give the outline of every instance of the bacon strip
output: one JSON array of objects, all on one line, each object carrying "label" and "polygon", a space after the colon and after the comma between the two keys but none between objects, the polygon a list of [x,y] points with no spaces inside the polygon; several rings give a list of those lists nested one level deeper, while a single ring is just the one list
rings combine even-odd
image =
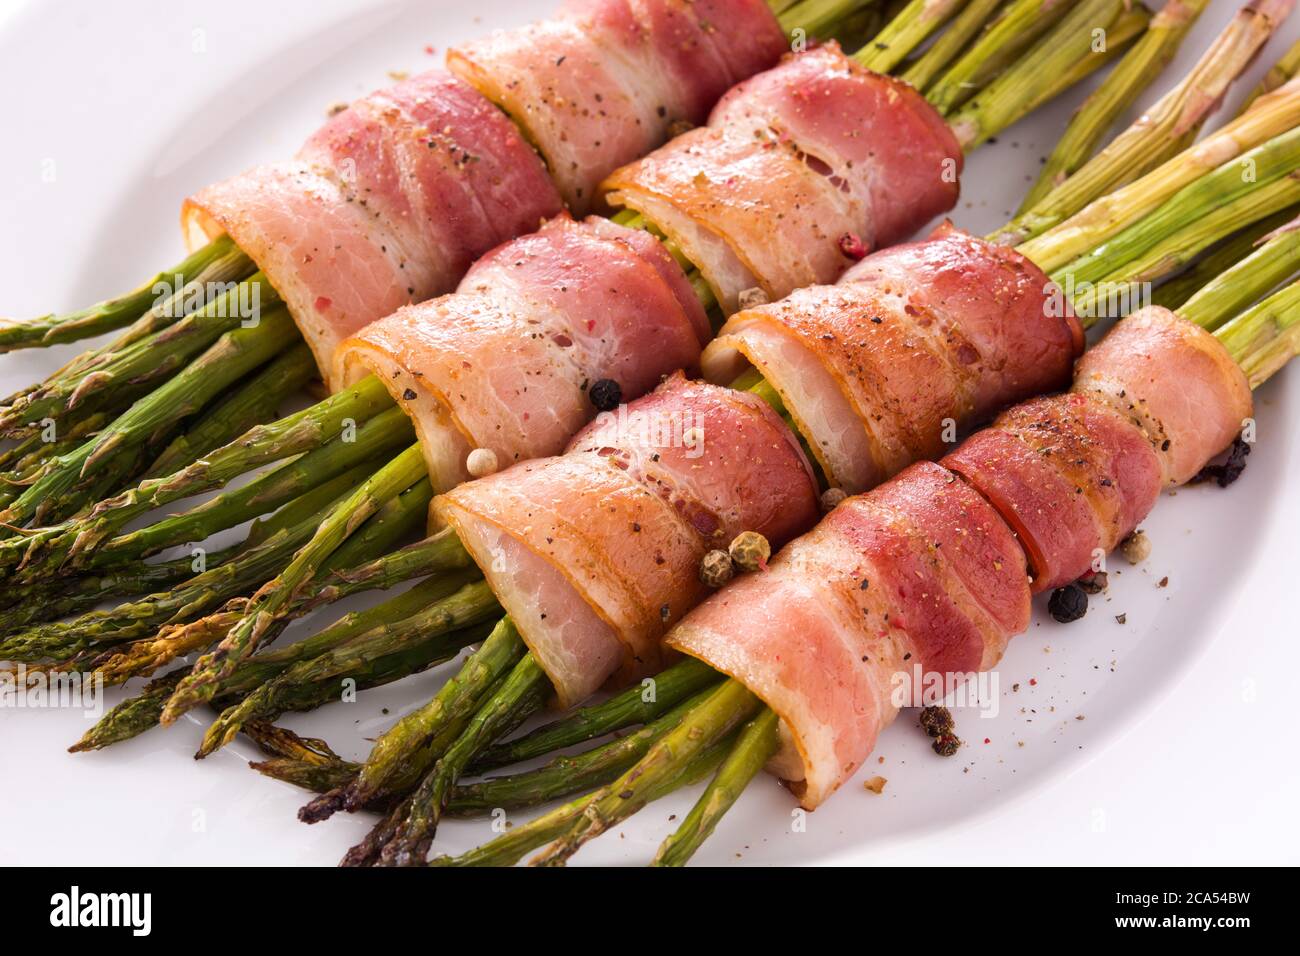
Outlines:
[{"label": "bacon strip", "polygon": [[286,302],[329,382],[334,350],[346,336],[399,307],[450,290],[476,257],[507,239],[535,228],[539,220],[558,211],[561,201],[540,160],[505,116],[469,87],[445,73],[434,70],[365,97],[337,115],[308,140],[295,161],[258,167],[207,188],[186,200],[181,220],[191,249],[227,232],[267,275]]},{"label": "bacon strip", "polygon": [[589,391],[598,380],[613,379],[628,399],[650,392],[665,374],[697,367],[701,347],[711,334],[707,317],[677,264],[652,235],[595,218],[579,223],[562,214],[536,233],[502,245],[472,266],[456,293],[401,310],[366,327],[338,349],[335,378],[348,384],[376,373],[414,421],[437,489],[446,491],[467,478],[466,457],[473,448],[491,448],[501,465],[560,453],[572,436],[596,414]]},{"label": "bacon strip", "polygon": [[515,118],[545,158],[564,199],[576,215],[593,209],[597,184],[615,168],[645,154],[666,141],[675,122],[702,123],[718,97],[738,81],[773,65],[786,49],[786,38],[764,0],[575,0],[564,5],[557,17],[516,30],[498,30],[485,38],[451,49],[447,67]]},{"label": "bacon strip", "polygon": [[602,185],[609,202],[641,211],[680,245],[713,287],[726,312],[737,310],[740,292],[757,285],[775,300],[803,286],[833,282],[854,262],[845,252],[850,247],[872,248],[895,243],[956,203],[963,159],[958,143],[942,119],[916,91],[898,80],[866,71],[830,43],[803,54],[788,56],[780,66],[740,84],[718,102],[707,127],[694,130],[647,157],[616,171]]},{"label": "bacon strip", "polygon": [[765,403],[754,396],[687,380],[678,375],[619,414],[604,414],[577,436],[563,456],[524,463],[490,477],[467,483],[435,499],[435,512],[457,531],[553,683],[563,706],[579,702],[614,675],[621,683],[661,667],[663,633],[705,595],[697,572],[707,550],[724,547],[742,530],[757,530],[777,546],[812,525],[817,516],[817,489],[809,466],[791,433]]},{"label": "bacon strip", "polygon": [[855,493],[872,487],[918,459],[936,457],[955,436],[1013,401],[1063,386],[1084,339],[1074,316],[1057,314],[1053,284],[1037,267],[1016,252],[984,242],[946,225],[927,241],[893,247],[865,258],[835,285],[800,290],[782,301],[737,313],[729,320],[701,359],[706,377],[715,382],[731,382],[749,364],[759,369],[781,396],[831,484]]},{"label": "bacon strip", "polygon": [[742,578],[692,611],[664,640],[669,647],[701,659],[744,683],[778,713],[791,748],[769,766],[789,780],[805,808],[814,809],[859,768],[915,683],[912,671],[955,678],[995,666],[1011,636],[1029,626],[1030,566],[1036,591],[1065,582],[1087,570],[1096,548],[1110,549],[1150,512],[1162,483],[1185,481],[1224,448],[1252,408],[1245,378],[1216,339],[1164,309],[1151,308],[1122,321],[1080,364],[1074,392],[1018,406],[938,464],[916,464],[875,490],[842,503],[813,532],[793,542],[774,559],[767,574]]},{"label": "bacon strip", "polygon": [[745,684],[780,715],[795,753],[777,756],[803,806],[813,810],[859,767],[904,700],[904,679],[915,666],[926,672],[967,672],[995,664],[1010,633],[1028,626],[1029,600],[1023,553],[999,516],[978,494],[937,464],[917,464],[877,490],[842,503],[811,533],[795,541],[774,560],[767,574],[743,577],[698,607],[666,638],[669,647],[701,659]]}]

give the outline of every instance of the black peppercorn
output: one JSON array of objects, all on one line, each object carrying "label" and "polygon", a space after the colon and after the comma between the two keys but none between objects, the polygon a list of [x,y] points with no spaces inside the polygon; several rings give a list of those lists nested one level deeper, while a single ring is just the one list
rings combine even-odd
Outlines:
[{"label": "black peppercorn", "polygon": [[1088,603],[1088,597],[1085,591],[1075,583],[1053,590],[1048,606],[1049,612],[1054,619],[1061,623],[1068,623],[1082,618],[1086,614]]},{"label": "black peppercorn", "polygon": [[618,383],[611,379],[600,379],[590,387],[589,396],[592,404],[598,411],[605,412],[613,411],[620,405],[622,400],[621,389]]},{"label": "black peppercorn", "polygon": [[948,757],[955,755],[962,745],[962,741],[954,734],[949,733],[942,734],[932,742],[932,748],[937,755]]},{"label": "black peppercorn", "polygon": [[951,734],[955,725],[951,713],[946,707],[938,706],[929,706],[922,708],[919,717],[921,726],[930,737],[938,738],[938,737]]}]

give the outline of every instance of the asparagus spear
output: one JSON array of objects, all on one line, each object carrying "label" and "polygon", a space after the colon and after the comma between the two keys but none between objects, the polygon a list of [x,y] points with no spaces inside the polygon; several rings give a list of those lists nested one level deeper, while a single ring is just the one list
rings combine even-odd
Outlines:
[{"label": "asparagus spear", "polygon": [[1151,298],[1154,303],[1176,311],[1199,290],[1221,273],[1250,255],[1262,240],[1300,214],[1300,206],[1284,209],[1219,243],[1191,267],[1157,288]]},{"label": "asparagus spear", "polygon": [[290,606],[299,588],[311,581],[324,562],[360,525],[386,502],[424,477],[425,468],[419,444],[410,447],[377,472],[350,496],[336,505],[320,524],[315,533],[300,549],[286,568],[257,592],[244,615],[216,648],[197,662],[194,671],[181,682],[163,714],[163,724],[170,724],[185,712],[211,698],[217,682],[229,676],[236,665],[264,642],[276,621]]},{"label": "asparagus spear", "polygon": [[1075,114],[1044,166],[1037,181],[1022,201],[1020,214],[1030,210],[1092,157],[1099,142],[1116,118],[1129,108],[1146,87],[1160,74],[1172,59],[1187,33],[1203,11],[1209,0],[1169,0],[1151,22],[1147,31],[1096,91],[1092,93]]},{"label": "asparagus spear", "polygon": [[[77,537],[71,553],[89,550],[133,520],[163,505],[213,489],[255,468],[316,448],[342,435],[349,425],[364,421],[392,406],[392,399],[380,381],[371,376],[355,386],[334,395],[315,406],[268,425],[257,426],[240,437],[172,475],[143,481],[138,487],[96,505],[84,521],[49,530],[51,535],[69,533]],[[0,545],[0,566],[4,563],[2,542]]]},{"label": "asparagus spear", "polygon": [[424,863],[451,790],[474,755],[498,737],[506,733],[541,706],[552,691],[549,679],[531,655],[525,655],[476,712],[464,730],[437,761],[412,795],[405,816],[384,844],[378,862],[382,865],[411,866]]},{"label": "asparagus spear", "polygon": [[[33,347],[44,347],[91,337],[123,327],[137,320],[143,313],[174,314],[178,304],[209,283],[223,283],[248,277],[255,270],[251,260],[240,251],[228,237],[222,236],[196,251],[175,267],[158,274],[127,294],[69,314],[44,316],[36,319],[0,324],[0,352]],[[160,302],[158,288],[161,284],[174,289],[177,276],[183,280],[168,301]]]},{"label": "asparagus spear", "polygon": [[44,476],[0,515],[0,521],[18,525],[33,517],[44,499],[67,492],[81,477],[89,475],[105,458],[144,443],[152,436],[200,408],[234,381],[274,356],[290,343],[297,332],[286,310],[278,307],[265,314],[256,328],[237,328],[224,334],[200,357],[165,385],[134,405],[91,441],[58,460],[58,469]]},{"label": "asparagus spear", "polygon": [[[563,835],[579,822],[590,801],[585,795],[523,825],[515,827],[490,842],[457,857],[439,857],[429,862],[435,866],[512,866],[532,850]],[[645,795],[645,802],[653,801],[681,787],[688,786],[705,777],[720,764],[727,751],[724,743],[693,753],[679,769],[675,768],[662,779],[652,782]]]},{"label": "asparagus spear", "polygon": [[[1115,271],[1115,266],[1129,263],[1188,229],[1203,232],[1216,240],[1279,209],[1296,203],[1295,191],[1300,182],[1294,174],[1300,163],[1300,131],[1299,127],[1244,155],[1243,161],[1252,164],[1257,176],[1243,178],[1241,162],[1230,161],[1186,187],[1160,207],[1084,255],[1065,265],[1048,270],[1055,277],[1071,276],[1076,284],[1100,281]],[[1232,220],[1234,216],[1240,216],[1230,228],[1221,225]]]},{"label": "asparagus spear", "polygon": [[165,477],[181,469],[231,441],[259,423],[273,417],[279,404],[312,380],[316,374],[316,365],[309,347],[304,342],[290,349],[247,380],[236,393],[214,405],[199,421],[171,443],[151,466],[145,479]]},{"label": "asparagus spear", "polygon": [[570,828],[533,861],[533,865],[563,865],[581,846],[635,813],[654,797],[656,788],[675,778],[686,761],[726,738],[739,725],[757,713],[763,705],[754,694],[736,680],[727,680],[704,701],[685,716],[680,724],[652,746],[646,756],[620,778],[593,794]]},{"label": "asparagus spear", "polygon": [[966,0],[913,0],[882,30],[878,36],[855,55],[856,60],[869,69],[882,73],[892,72],[905,58],[965,5]]},{"label": "asparagus spear", "polygon": [[612,741],[572,756],[562,755],[533,770],[457,787],[452,791],[446,813],[458,816],[484,813],[497,809],[520,809],[534,806],[587,789],[610,783],[642,758],[653,743],[679,724],[685,714],[705,698],[702,692],[679,703],[635,731]]},{"label": "asparagus spear", "polygon": [[328,480],[364,462],[373,462],[383,455],[408,444],[414,436],[410,420],[395,406],[358,426],[354,441],[335,440],[265,474],[236,490],[226,492],[188,511],[109,541],[91,555],[84,549],[78,553],[77,567],[98,566],[146,557],[181,543],[200,540],[227,528],[233,527],[292,500],[313,483]]},{"label": "asparagus spear", "polygon": [[105,353],[74,375],[60,375],[14,402],[0,414],[0,431],[55,416],[83,406],[93,409],[111,400],[123,390],[168,377],[185,366],[224,334],[239,327],[245,320],[239,298],[242,289],[257,289],[258,302],[269,312],[279,300],[262,274],[258,273],[243,286],[230,291],[161,331],[125,346],[121,351]]},{"label": "asparagus spear", "polygon": [[777,715],[769,708],[765,708],[743,729],[714,778],[676,831],[661,844],[652,866],[683,866],[714,830],[721,818],[735,802],[743,790],[776,752],[779,744]]},{"label": "asparagus spear", "polygon": [[[921,91],[926,91],[937,76],[946,69],[983,27],[1001,4],[1001,0],[975,0],[969,3],[957,4],[964,7],[952,21],[951,26],[940,35],[930,46],[902,75],[903,79]],[[914,0],[909,6],[930,7],[924,0]]]},{"label": "asparagus spear", "polygon": [[[1300,201],[1300,177],[1286,176],[1265,184],[1177,230],[1147,248],[1139,255],[1127,259],[1124,265],[1099,277],[1092,283],[1097,263],[1085,263],[1074,273],[1075,277],[1084,276],[1089,283],[1074,295],[1076,310],[1086,326],[1094,322],[1102,312],[1096,305],[1098,298],[1112,290],[1155,281],[1179,269],[1194,256],[1220,238],[1265,217],[1270,210]],[[1273,262],[1274,273],[1267,272],[1261,260],[1257,278],[1276,274],[1275,283],[1292,273],[1284,257],[1280,262]],[[1293,248],[1289,242],[1278,244],[1288,254]]]},{"label": "asparagus spear", "polygon": [[[175,586],[193,575],[193,559],[187,557],[163,563],[114,568],[83,577],[46,581],[34,584],[6,586],[3,599],[10,605],[0,612],[0,636],[32,624],[81,613],[96,607],[109,599],[148,594]],[[228,560],[239,548],[235,547],[206,555],[207,567],[216,567]]]},{"label": "asparagus spear", "polygon": [[962,56],[937,80],[926,97],[944,116],[954,113],[976,92],[985,86],[989,80],[1035,43],[1060,17],[1070,5],[1057,3],[1053,0],[1012,0],[1005,9],[995,18]]},{"label": "asparagus spear", "polygon": [[469,765],[470,772],[479,773],[531,759],[635,725],[649,723],[706,687],[721,679],[716,671],[694,658],[686,658],[656,676],[653,681],[654,695],[646,701],[644,688],[638,684],[598,705],[579,709],[569,716],[545,725],[522,737],[487,748]]},{"label": "asparagus spear", "polygon": [[[1195,178],[1207,162],[1215,166],[1263,141],[1250,135],[1265,126],[1264,139],[1295,124],[1294,115],[1275,126],[1273,110],[1293,111],[1300,89],[1273,99],[1269,110],[1251,118],[1252,110],[1205,141],[1197,152],[1184,152],[1177,166],[1166,158],[1178,150],[1177,143],[1184,134],[1198,126],[1218,102],[1229,84],[1247,65],[1275,28],[1270,11],[1250,4],[1243,8],[1183,81],[1124,132],[1029,211],[1023,213],[996,234],[994,240],[1007,245],[1020,245],[1085,210],[1098,219],[1104,218],[1107,204],[1127,203],[1131,198],[1117,188],[1164,164],[1170,193]],[[1075,256],[1092,244],[1084,237],[1074,252]]]},{"label": "asparagus spear", "polygon": [[417,635],[424,637],[455,632],[500,614],[500,608],[486,583],[479,580],[466,584],[453,594],[438,601],[413,616],[393,622],[385,622],[355,637],[308,657],[301,657],[273,679],[249,694],[237,706],[224,711],[206,732],[197,757],[205,757],[231,741],[247,721],[261,718],[277,709],[277,702],[287,690],[296,685],[314,683],[333,676],[344,675],[357,664],[359,657],[374,657],[377,648],[383,653],[395,652]]},{"label": "asparagus spear", "polygon": [[1262,96],[1279,88],[1300,73],[1300,41],[1297,41],[1270,70],[1241,106],[1239,114],[1246,111]]},{"label": "asparagus spear", "polygon": [[[80,741],[68,749],[73,753],[101,749],[136,736],[158,725],[163,708],[177,684],[191,671],[188,666],[152,681],[138,696],[127,699],[107,713]],[[358,690],[384,685],[445,662],[466,646],[476,643],[484,637],[484,630],[479,627],[412,643],[397,653],[365,663],[347,676],[354,680]],[[310,710],[339,699],[341,683],[340,678],[330,678],[318,684],[297,686],[279,702],[288,710]],[[230,695],[214,700],[219,706],[232,703],[265,680],[275,670],[254,658],[242,665],[239,672],[241,683]]]},{"label": "asparagus spear", "polygon": [[329,794],[303,808],[299,817],[305,822],[318,822],[340,809],[357,810],[393,793],[402,793],[420,779],[424,771],[459,734],[489,690],[524,656],[525,648],[512,622],[504,617],[481,647],[469,658],[456,676],[447,681],[430,702],[398,722],[378,740],[356,780],[341,791]]},{"label": "asparagus spear", "polygon": [[[269,534],[242,554],[214,568],[210,568],[169,591],[152,594],[137,601],[110,610],[94,611],[74,620],[35,626],[0,640],[0,659],[19,661],[66,660],[84,651],[122,643],[152,633],[163,625],[196,618],[267,579],[314,532],[317,522],[314,509],[307,517],[290,524],[277,515],[266,523]],[[357,480],[350,473],[312,492],[313,498],[340,494],[346,481]]]},{"label": "asparagus spear", "polygon": [[1296,264],[1300,259],[1300,216],[1266,236],[1258,249],[1207,283],[1178,310],[1183,317],[1195,323],[1208,327],[1214,318],[1241,312],[1251,305],[1259,288],[1272,289],[1296,273]]}]

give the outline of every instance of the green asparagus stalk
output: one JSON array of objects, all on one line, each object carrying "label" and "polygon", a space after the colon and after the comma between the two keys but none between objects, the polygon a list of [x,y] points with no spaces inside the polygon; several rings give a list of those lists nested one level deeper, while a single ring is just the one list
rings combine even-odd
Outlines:
[{"label": "green asparagus stalk", "polygon": [[1265,77],[1242,104],[1238,115],[1246,111],[1261,97],[1279,88],[1300,73],[1300,41],[1297,41],[1270,70]]},{"label": "green asparagus stalk", "polygon": [[457,816],[480,814],[499,809],[524,809],[610,783],[640,760],[648,751],[651,745],[679,723],[687,711],[703,700],[703,692],[684,700],[627,735],[572,756],[562,755],[533,770],[455,787],[448,803],[447,814]]},{"label": "green asparagus stalk", "polygon": [[91,474],[106,457],[138,446],[200,408],[230,384],[283,350],[298,333],[286,310],[277,307],[264,314],[256,327],[238,328],[226,333],[201,356],[147,398],[138,402],[93,439],[73,452],[58,459],[58,469],[45,475],[0,515],[0,520],[10,524],[21,524],[35,515],[41,502],[50,497],[66,493],[82,478]]},{"label": "green asparagus stalk", "polygon": [[350,640],[288,666],[283,672],[251,693],[238,705],[224,711],[206,732],[197,757],[203,758],[232,741],[244,724],[251,720],[262,719],[278,710],[278,701],[295,686],[319,682],[327,678],[345,675],[362,660],[397,652],[414,638],[452,633],[500,615],[500,608],[487,584],[480,580],[466,584],[453,594],[437,602],[414,616],[393,622],[386,622]]},{"label": "green asparagus stalk", "polygon": [[[1001,0],[973,0],[968,3],[962,4],[963,8],[952,21],[950,26],[930,46],[903,74],[903,79],[922,92],[926,91],[934,80],[945,70],[984,26],[1001,4]],[[920,0],[913,0],[912,6],[926,7],[933,5]],[[896,63],[889,66],[891,71]]]},{"label": "green asparagus stalk", "polygon": [[[381,557],[422,523],[432,493],[426,480],[390,502],[332,556],[325,569],[344,568],[311,585],[276,624],[275,633],[282,631],[291,621],[315,609],[361,591],[382,588],[431,572],[434,568],[413,569]],[[163,626],[154,637],[104,652],[81,668],[99,673],[109,685],[154,672],[185,653],[207,650],[228,632],[245,614],[249,600],[239,596],[227,602],[220,610],[201,618]],[[284,660],[298,660],[311,651],[321,652],[355,616],[349,615],[319,635],[324,641],[306,641],[293,645]],[[461,576],[445,576],[439,580],[435,595],[425,601],[440,600],[462,583]],[[364,464],[338,479],[345,487],[357,484],[373,469],[373,464]],[[338,574],[348,574],[349,579],[336,579]]]},{"label": "green asparagus stalk", "polygon": [[[823,37],[835,33],[845,20],[851,17],[863,4],[863,0],[802,0],[781,11],[776,11],[783,30],[790,36],[797,30],[803,30],[808,36]],[[769,0],[769,6],[773,5]]]},{"label": "green asparagus stalk", "polygon": [[[1202,223],[1227,219],[1229,211],[1241,210],[1246,217],[1239,220],[1230,228],[1204,229],[1216,238],[1221,238],[1295,201],[1291,196],[1297,183],[1296,171],[1300,164],[1300,131],[1299,127],[1246,154],[1242,161],[1230,161],[1183,189],[1159,208],[1113,236],[1084,255],[1062,266],[1046,268],[1054,276],[1071,275],[1075,282],[1096,282],[1187,228],[1197,229]],[[1245,168],[1253,169],[1253,176],[1242,175]]]},{"label": "green asparagus stalk", "polygon": [[[360,765],[350,761],[342,760],[326,763],[297,759],[290,757],[272,757],[266,760],[249,762],[250,768],[266,776],[308,791],[322,794],[345,785],[354,777]],[[245,728],[246,733],[257,724]]]},{"label": "green asparagus stalk", "polygon": [[[1300,97],[1300,90],[1278,89],[1266,111],[1253,117],[1254,109],[1206,140],[1197,152],[1181,152],[1181,161],[1169,159],[1181,138],[1200,124],[1219,101],[1227,87],[1246,66],[1277,25],[1268,15],[1251,4],[1243,8],[1183,81],[1124,132],[1029,211],[1023,213],[993,236],[997,243],[1019,246],[1083,212],[1088,223],[1104,220],[1109,206],[1133,202],[1133,195],[1117,188],[1158,167],[1164,174],[1144,187],[1162,186],[1150,199],[1153,205],[1195,178],[1207,165],[1215,166],[1295,124],[1296,99]],[[1092,244],[1083,234],[1072,254],[1079,255]]]},{"label": "green asparagus stalk", "polygon": [[[26,321],[0,323],[0,352],[65,343],[119,329],[135,321],[144,313],[175,314],[178,304],[209,283],[222,283],[239,280],[251,275],[255,267],[228,237],[221,237],[193,253],[173,269],[158,274],[127,294],[69,314],[49,315]],[[160,286],[176,290],[167,300],[160,302]],[[182,279],[178,290],[174,281],[178,276]]]},{"label": "green asparagus stalk", "polygon": [[955,112],[1004,68],[1032,46],[1060,17],[1070,5],[1057,3],[1053,0],[1012,0],[957,60],[935,83],[926,98],[945,116]]},{"label": "green asparagus stalk", "polygon": [[1042,42],[1037,43],[1008,69],[976,94],[958,110],[951,111],[950,125],[965,150],[973,149],[1018,119],[1037,98],[1034,82],[1044,76],[1051,76],[1084,59],[1092,48],[1094,29],[1108,27],[1119,14],[1122,0],[1078,0],[1061,21],[1052,27]]},{"label": "green asparagus stalk", "polygon": [[[1085,326],[1089,325],[1105,312],[1097,306],[1098,299],[1112,290],[1153,283],[1179,270],[1194,257],[1216,241],[1267,216],[1271,210],[1300,201],[1300,173],[1267,183],[1158,240],[1117,269],[1095,278],[1096,262],[1086,262],[1071,271],[1076,282],[1085,282],[1073,296],[1077,313]],[[1294,264],[1284,261],[1272,263],[1280,280],[1291,274]],[[1288,242],[1282,245],[1288,253],[1293,249]]]},{"label": "green asparagus stalk", "polygon": [[1215,334],[1246,373],[1252,388],[1259,387],[1300,352],[1300,283],[1293,282],[1250,309],[1218,328]]},{"label": "green asparagus stalk", "polygon": [[777,715],[769,708],[764,708],[742,731],[714,778],[678,828],[660,847],[652,865],[682,867],[713,832],[719,822],[750,782],[777,751],[779,744]]},{"label": "green asparagus stalk", "polygon": [[912,0],[880,33],[875,39],[860,50],[854,58],[865,67],[880,73],[891,73],[906,57],[953,16],[965,4],[966,0]]},{"label": "green asparagus stalk", "polygon": [[[109,569],[99,573],[79,578],[53,580],[27,585],[10,585],[5,588],[4,601],[10,605],[0,612],[0,635],[4,635],[35,623],[83,613],[111,599],[148,594],[175,586],[193,575],[193,560],[189,557],[168,562]],[[209,567],[215,567],[232,557],[236,547],[207,555],[206,562]]]},{"label": "green asparagus stalk", "polygon": [[[267,425],[258,426],[171,476],[143,481],[137,488],[97,504],[84,521],[47,531],[50,536],[67,533],[77,536],[71,554],[92,549],[133,520],[164,505],[216,488],[255,468],[314,449],[343,435],[345,430],[394,406],[385,386],[372,376],[351,388],[341,391],[315,406]],[[0,567],[9,562],[0,542]]]},{"label": "green asparagus stalk", "polygon": [[1116,68],[1078,110],[1044,166],[1037,181],[1025,196],[1019,211],[1025,213],[1033,208],[1093,156],[1097,146],[1116,118],[1126,111],[1149,84],[1160,75],[1176,53],[1187,33],[1204,10],[1208,0],[1169,0],[1152,20],[1148,29]]},{"label": "green asparagus stalk", "polygon": [[109,541],[92,555],[83,550],[79,553],[76,567],[97,566],[146,557],[181,543],[200,540],[274,509],[296,498],[304,489],[407,445],[414,437],[410,419],[395,406],[358,426],[354,441],[336,440],[278,468],[235,490],[226,492],[188,511]]},{"label": "green asparagus stalk", "polygon": [[760,710],[761,702],[752,692],[735,680],[727,680],[704,701],[685,716],[680,724],[655,744],[640,762],[616,781],[592,795],[572,826],[531,863],[546,866],[562,865],[587,842],[631,816],[649,802],[657,787],[679,776],[684,765],[695,755],[718,743]]},{"label": "green asparagus stalk", "polygon": [[1234,315],[1247,309],[1257,297],[1259,290],[1270,291],[1295,274],[1300,257],[1300,217],[1272,233],[1255,252],[1214,278],[1179,308],[1179,314],[1190,321],[1211,329],[1216,318]]},{"label": "green asparagus stalk", "polygon": [[1026,112],[1031,112],[1077,85],[1093,73],[1124,55],[1133,41],[1144,35],[1152,19],[1150,12],[1143,5],[1139,4],[1123,10],[1106,31],[1106,42],[1101,50],[1095,48],[1086,56],[1058,75],[1050,77]]},{"label": "green asparagus stalk", "polygon": [[694,658],[686,658],[653,678],[653,694],[647,699],[646,688],[640,685],[634,686],[601,704],[579,709],[570,715],[545,725],[522,737],[490,747],[475,759],[469,769],[475,774],[531,759],[635,725],[650,723],[682,702],[721,679],[716,671]]},{"label": "green asparagus stalk", "polygon": [[[439,857],[431,861],[430,866],[512,866],[532,850],[567,833],[579,822],[590,804],[591,796],[583,796],[520,826],[514,827],[495,839],[458,857]],[[691,755],[680,769],[675,769],[651,782],[644,797],[645,802],[656,800],[679,788],[694,784],[715,770],[727,754],[725,745],[716,745]]]},{"label": "green asparagus stalk", "polygon": [[[0,431],[59,415],[83,406],[93,409],[115,397],[120,390],[163,379],[181,369],[226,333],[239,327],[244,319],[239,299],[242,287],[238,287],[157,333],[127,345],[119,352],[107,352],[75,375],[60,375],[12,404],[0,414]],[[269,312],[279,298],[260,272],[242,285],[250,290],[255,288],[262,309]]]},{"label": "green asparagus stalk", "polygon": [[[132,738],[158,725],[163,708],[177,684],[190,672],[190,667],[184,667],[152,682],[138,695],[124,701],[108,713],[76,744],[68,749],[74,753],[100,749]],[[486,630],[481,626],[412,643],[397,653],[366,663],[348,676],[355,681],[358,691],[387,684],[445,662],[465,647],[483,639]],[[339,678],[330,678],[318,684],[297,686],[280,701],[286,710],[307,711],[340,699],[342,686]],[[223,706],[235,702],[243,694],[263,683],[273,673],[273,667],[259,663],[255,657],[240,668],[241,686],[227,697],[217,698],[214,702]]]},{"label": "green asparagus stalk", "polygon": [[277,407],[316,376],[316,365],[309,347],[302,343],[287,351],[241,385],[236,393],[214,405],[199,421],[171,443],[151,466],[145,476],[145,480],[168,476],[226,444],[261,422],[274,418]]},{"label": "green asparagus stalk", "polygon": [[[257,585],[276,572],[303,542],[309,540],[318,523],[314,510],[307,517],[289,524],[278,514],[266,522],[266,537],[237,557],[214,568],[209,568],[169,591],[156,593],[110,610],[93,611],[78,618],[29,628],[0,640],[0,659],[19,661],[66,660],[86,650],[102,648],[149,635],[166,624],[195,619]],[[313,497],[346,494],[345,482],[358,480],[356,475],[347,474],[311,492]]]},{"label": "green asparagus stalk", "polygon": [[1250,255],[1264,239],[1300,214],[1300,206],[1282,210],[1247,228],[1218,244],[1191,267],[1157,288],[1152,297],[1153,303],[1175,311],[1215,278]]},{"label": "green asparagus stalk", "polygon": [[542,706],[547,696],[553,693],[549,679],[531,655],[525,655],[473,716],[464,730],[437,761],[413,794],[405,817],[384,845],[378,860],[380,865],[412,866],[424,863],[451,791],[471,759],[485,746],[509,731]]},{"label": "green asparagus stalk", "polygon": [[344,541],[387,501],[425,477],[425,467],[420,448],[417,444],[410,447],[377,472],[350,496],[335,506],[320,524],[312,538],[300,549],[286,568],[257,592],[244,615],[217,647],[197,662],[193,673],[182,681],[164,712],[163,723],[169,725],[190,709],[211,698],[217,682],[229,676],[237,664],[263,643],[277,619],[287,610],[299,589],[311,581],[321,566]]},{"label": "green asparagus stalk", "polygon": [[[432,579],[366,611],[349,614],[317,634],[290,646],[261,652],[242,664],[230,678],[223,682],[214,699],[218,704],[233,703],[241,700],[298,660],[305,660],[351,641],[381,626],[387,621],[399,621],[422,612],[433,604],[455,592],[465,582],[453,576],[444,580]],[[152,684],[141,694],[122,703],[119,715],[109,715],[87,735],[85,749],[98,749],[140,734],[158,725],[166,699],[158,700]],[[423,635],[413,631],[411,646],[422,645]],[[168,684],[165,697],[169,697],[180,677]],[[433,640],[446,643],[446,635],[430,635]],[[337,687],[337,681],[329,681],[331,687]],[[183,673],[188,674],[192,668],[186,667]]]},{"label": "green asparagus stalk", "polygon": [[357,779],[342,792],[328,795],[304,808],[299,815],[306,822],[317,822],[341,808],[358,810],[387,794],[401,793],[416,784],[445,747],[455,740],[493,685],[509,672],[527,651],[512,622],[506,617],[498,625],[486,642],[466,662],[457,675],[450,679],[426,705],[399,721],[377,741]]}]

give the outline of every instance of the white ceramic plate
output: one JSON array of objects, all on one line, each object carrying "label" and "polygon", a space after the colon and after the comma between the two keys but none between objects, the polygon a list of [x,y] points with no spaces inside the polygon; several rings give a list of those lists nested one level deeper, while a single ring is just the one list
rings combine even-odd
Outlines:
[{"label": "white ceramic plate", "polygon": [[[1259,440],[1244,479],[1229,491],[1195,487],[1163,501],[1147,525],[1155,553],[1140,569],[1114,559],[1111,589],[1081,622],[1063,628],[1039,609],[1030,633],[1015,640],[1001,666],[997,717],[957,712],[966,748],[951,761],[935,757],[910,719],[890,728],[863,774],[800,828],[792,826],[792,800],[774,781],[763,777],[744,796],[697,859],[705,863],[1248,862],[1300,860],[1294,812],[1300,775],[1293,751],[1292,678],[1300,662],[1296,621],[1300,382],[1292,368],[1259,394]],[[181,257],[176,212],[187,192],[253,163],[289,155],[333,104],[389,82],[388,72],[434,66],[450,42],[545,14],[553,0],[455,2],[356,0],[200,3],[189,0],[133,0],[128,4],[0,3],[0,75],[6,135],[0,153],[0,313],[21,316],[76,307],[123,289]],[[77,712],[0,710],[0,860],[9,863],[331,864],[369,827],[368,817],[346,817],[309,829],[293,820],[303,794],[244,769],[252,752],[237,745],[200,764],[189,759],[201,732],[197,723],[152,733],[103,753],[72,757],[62,751],[89,726]],[[971,160],[956,221],[978,232],[1003,222],[1080,97],[1077,93],[1000,137]],[[285,723],[327,739],[347,756],[362,757],[369,738],[428,696],[447,673],[443,669]],[[643,863],[694,795],[682,794],[653,806],[576,858],[587,863]],[[76,351],[69,347],[0,357],[0,393],[36,379]],[[1160,88],[1185,70],[1237,7],[1235,0],[1214,0]],[[445,824],[438,845],[455,852],[490,837],[486,822]],[[1272,42],[1251,76],[1232,91],[1229,109],[1300,31],[1299,16]],[[883,796],[865,792],[860,777],[887,777]]]}]

